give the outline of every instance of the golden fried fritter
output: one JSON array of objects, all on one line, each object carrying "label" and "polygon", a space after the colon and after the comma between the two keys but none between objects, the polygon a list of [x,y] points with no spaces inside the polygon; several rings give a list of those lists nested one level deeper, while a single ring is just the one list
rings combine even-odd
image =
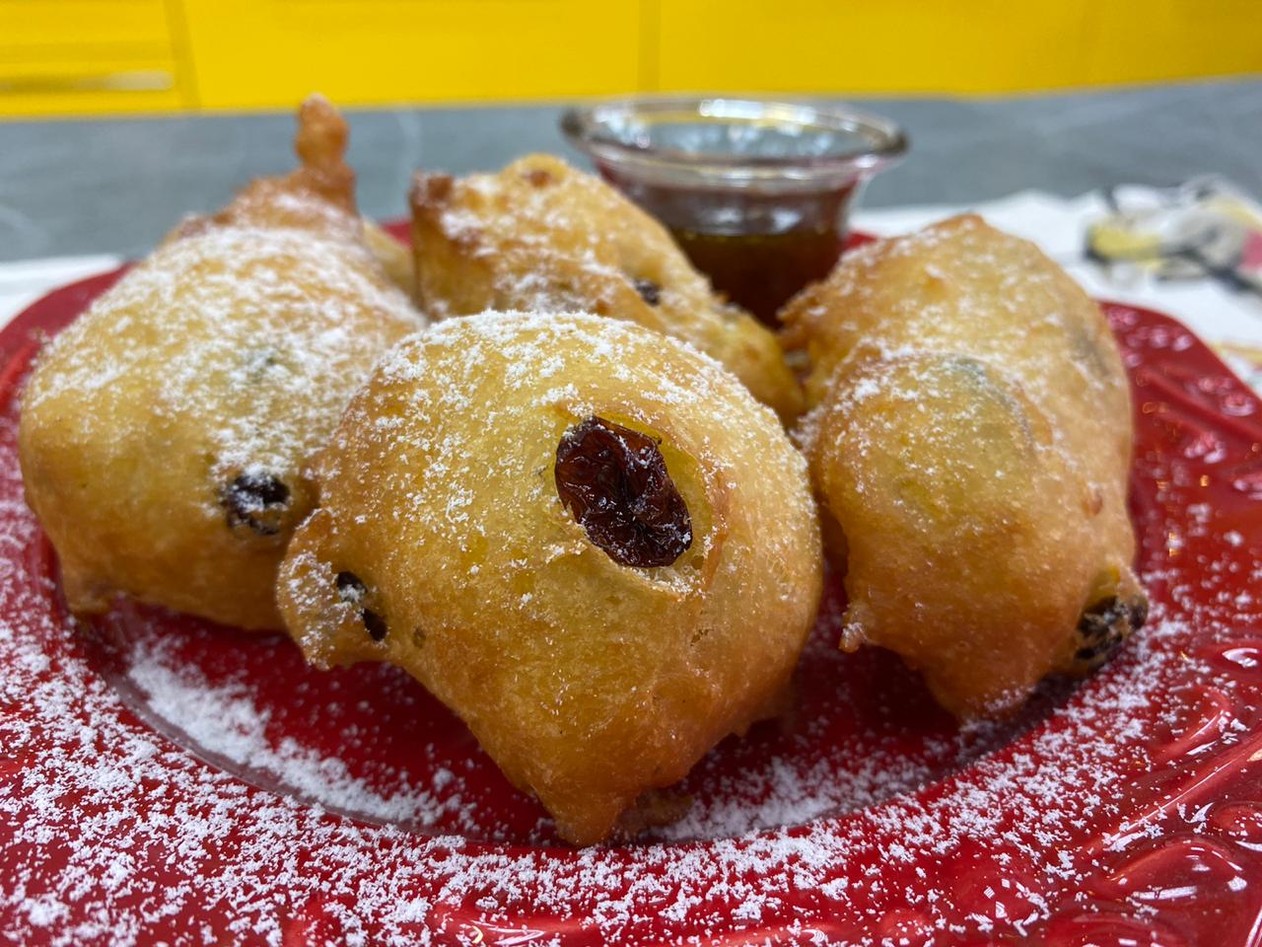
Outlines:
[{"label": "golden fried fritter", "polygon": [[304,165],[285,178],[255,181],[219,215],[187,221],[44,350],[24,391],[19,448],[27,498],[58,552],[66,597],[75,612],[103,611],[117,592],[249,629],[280,626],[274,595],[276,568],[292,530],[315,503],[309,468],[353,391],[388,345],[425,324],[364,243],[362,223],[353,211],[353,176],[342,160],[347,128],[339,115],[321,98],[302,106],[297,148]]},{"label": "golden fried fritter", "polygon": [[580,845],[604,839],[643,792],[674,783],[717,741],[764,715],[785,686],[814,616],[821,585],[822,556],[804,462],[770,413],[724,371],[683,344],[629,323],[591,316],[490,313],[446,321],[396,347],[353,401],[320,463],[321,505],[296,533],[281,571],[278,595],[287,626],[310,660],[322,667],[373,659],[401,665],[461,717],[514,784],[537,795],[554,816],[561,836]]},{"label": "golden fried fritter", "polygon": [[547,312],[585,311],[630,321],[686,341],[726,365],[759,399],[790,420],[801,410],[801,394],[773,334],[745,312],[723,302],[690,264],[662,226],[603,181],[548,155],[532,155],[515,161],[498,174],[455,179],[445,174],[418,173],[411,195],[418,298],[434,318],[477,313],[489,309]]},{"label": "golden fried fritter", "polygon": [[1117,348],[1097,304],[1033,245],[992,229],[975,216],[945,221],[908,237],[879,242],[848,255],[827,280],[804,291],[782,311],[787,348],[810,356],[807,396],[816,407],[800,429],[834,557],[844,564],[849,602],[843,644],[850,649],[869,642],[894,650],[922,672],[941,704],[963,718],[1012,709],[1049,672],[1081,672],[1099,664],[1146,616],[1146,599],[1130,566],[1135,543],[1126,505],[1132,423],[1128,384]]}]

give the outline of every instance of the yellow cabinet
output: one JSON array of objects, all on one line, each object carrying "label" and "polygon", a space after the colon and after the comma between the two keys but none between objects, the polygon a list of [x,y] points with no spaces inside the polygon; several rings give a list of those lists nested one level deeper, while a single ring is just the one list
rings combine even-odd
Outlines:
[{"label": "yellow cabinet", "polygon": [[206,108],[289,106],[314,89],[341,103],[373,103],[553,99],[631,91],[641,87],[640,2],[593,3],[588,0],[190,0],[185,0],[192,60],[195,65],[199,98]]},{"label": "yellow cabinet", "polygon": [[1077,84],[1104,84],[1149,81],[1183,77],[1262,73],[1262,4],[1257,0],[1146,0],[1141,4],[1130,0],[1100,0],[1095,5],[1086,45],[1090,55]]},{"label": "yellow cabinet", "polygon": [[342,104],[547,101],[642,92],[727,91],[797,94],[1006,92],[1262,72],[1262,21],[1258,0],[646,0],[40,0],[0,0],[0,115],[192,109],[289,109],[315,89]]},{"label": "yellow cabinet", "polygon": [[31,115],[103,111],[174,110],[194,104],[181,71],[166,3],[161,0],[0,0],[0,114]]},{"label": "yellow cabinet", "polygon": [[950,0],[663,0],[660,10],[658,76],[662,90],[721,90],[802,93],[892,92],[933,93],[1021,91],[1262,71],[1262,16],[1258,0],[1096,0]]}]

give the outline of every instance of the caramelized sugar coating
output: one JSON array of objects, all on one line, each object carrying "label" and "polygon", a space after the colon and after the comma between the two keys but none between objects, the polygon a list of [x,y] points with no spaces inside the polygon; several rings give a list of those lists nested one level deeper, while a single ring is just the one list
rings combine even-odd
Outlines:
[{"label": "caramelized sugar coating", "polygon": [[1031,244],[1006,235],[971,216],[952,219],[913,235],[865,247],[847,256],[827,280],[803,292],[782,312],[788,346],[809,356],[808,398],[817,406],[800,429],[832,554],[845,568],[849,602],[842,645],[876,644],[896,651],[921,671],[940,702],[961,718],[1001,713],[1019,704],[1048,672],[1084,672],[1100,664],[1146,616],[1146,598],[1131,568],[1135,541],[1125,505],[1132,427],[1129,390],[1118,350],[1100,310],[1070,278]]},{"label": "caramelized sugar coating", "polygon": [[19,448],[27,498],[59,553],[65,596],[76,613],[100,612],[117,592],[249,629],[280,627],[274,596],[276,569],[293,529],[315,503],[310,466],[353,391],[383,351],[424,323],[366,246],[353,201],[353,177],[342,161],[346,125],[327,102],[314,98],[302,107],[297,145],[303,166],[285,178],[256,181],[216,216],[187,221],[43,351],[24,393]]},{"label": "caramelized sugar coating", "polygon": [[446,321],[394,349],[352,403],[319,466],[321,505],[297,531],[282,568],[278,594],[286,625],[311,661],[323,667],[373,659],[402,666],[464,719],[489,754],[517,786],[538,796],[569,841],[583,845],[605,839],[642,793],[677,782],[714,743],[765,715],[785,686],[814,616],[821,585],[822,556],[805,464],[770,411],[757,404],[729,373],[685,345],[628,323],[587,315],[486,314]]},{"label": "caramelized sugar coating", "polygon": [[488,309],[551,312],[585,311],[627,320],[685,341],[726,365],[763,402],[789,421],[801,411],[801,394],[773,334],[750,315],[724,302],[693,267],[662,226],[603,181],[548,155],[530,155],[514,162],[495,175],[475,175],[458,180],[444,174],[417,173],[411,196],[418,299],[435,318],[478,313]]}]

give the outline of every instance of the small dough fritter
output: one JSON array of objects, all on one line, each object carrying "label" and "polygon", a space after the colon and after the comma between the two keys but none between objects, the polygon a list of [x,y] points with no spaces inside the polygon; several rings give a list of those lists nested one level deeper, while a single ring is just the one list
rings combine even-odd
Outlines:
[{"label": "small dough fritter", "polygon": [[343,162],[346,124],[329,103],[315,97],[302,106],[297,147],[303,166],[287,177],[255,181],[217,216],[187,220],[157,250],[128,273],[44,350],[24,392],[19,445],[26,496],[59,554],[64,590],[71,608],[81,614],[102,611],[117,593],[246,628],[279,628],[274,589],[277,566],[292,531],[315,503],[309,467],[352,393],[389,345],[425,324],[365,244],[353,199],[353,175]]},{"label": "small dough fritter", "polygon": [[474,314],[489,309],[552,313],[582,311],[628,320],[687,342],[726,365],[755,396],[790,421],[801,411],[801,393],[774,335],[750,315],[720,299],[659,223],[600,179],[549,155],[530,155],[514,162],[495,175],[475,175],[456,180],[445,174],[417,173],[412,191],[413,241],[417,274],[417,297],[433,317]]},{"label": "small dough fritter", "polygon": [[446,321],[394,349],[350,406],[319,466],[321,505],[297,531],[282,569],[278,595],[287,626],[311,662],[324,667],[364,660],[388,661],[407,670],[460,716],[515,785],[538,796],[568,841],[585,845],[606,838],[642,793],[677,782],[717,741],[767,714],[781,696],[814,617],[821,588],[822,554],[805,465],[774,417],[722,368],[679,342],[621,321],[590,315],[486,314]]},{"label": "small dough fritter", "polygon": [[1082,673],[1100,664],[1146,616],[1146,598],[1131,568],[1135,540],[1125,504],[1133,428],[1128,384],[1116,344],[1097,305],[1034,245],[991,229],[977,217],[964,216],[848,254],[829,279],[804,291],[783,310],[787,348],[809,356],[808,398],[816,406],[801,428],[831,554],[845,569],[849,601],[843,645],[884,645],[921,670],[940,703],[962,718],[1002,713],[1018,705],[1042,677],[1052,672]]}]

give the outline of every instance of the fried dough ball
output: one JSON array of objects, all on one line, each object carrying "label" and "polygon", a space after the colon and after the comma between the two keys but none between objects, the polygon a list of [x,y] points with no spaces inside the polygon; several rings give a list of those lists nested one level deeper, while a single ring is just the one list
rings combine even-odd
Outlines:
[{"label": "fried dough ball", "polygon": [[351,393],[390,344],[425,324],[362,241],[363,225],[353,209],[353,175],[342,162],[347,126],[327,102],[314,98],[302,106],[297,144],[303,167],[284,178],[254,181],[219,215],[184,222],[161,247],[128,273],[43,351],[23,395],[19,448],[27,498],[58,552],[66,600],[78,614],[103,611],[117,593],[246,628],[278,628],[281,622],[274,601],[275,573],[289,536],[316,501],[309,465],[333,429]]},{"label": "fried dough ball", "polygon": [[922,673],[940,703],[962,718],[1009,712],[1050,672],[1083,673],[1101,664],[1146,617],[1146,598],[1131,568],[1135,542],[1125,503],[1133,430],[1128,385],[1118,350],[1100,310],[1070,278],[1030,243],[1000,233],[972,215],[943,222],[911,236],[880,242],[848,255],[827,280],[803,292],[782,311],[788,346],[811,357],[807,396],[818,405],[800,429],[832,554],[845,567],[849,603],[842,646],[879,645],[897,652]]},{"label": "fried dough ball", "polygon": [[588,315],[486,314],[446,321],[394,349],[351,405],[319,465],[321,505],[296,533],[282,568],[278,596],[287,627],[310,661],[324,667],[370,659],[402,666],[458,714],[515,785],[536,795],[555,817],[560,836],[579,845],[603,840],[643,793],[677,782],[712,745],[765,715],[782,694],[814,616],[821,587],[822,555],[805,466],[774,417],[717,364],[674,340],[628,323]]},{"label": "fried dough ball", "polygon": [[514,162],[495,175],[474,175],[458,180],[444,174],[417,173],[411,195],[418,298],[434,317],[474,314],[488,309],[548,312],[586,311],[630,321],[688,342],[725,365],[761,400],[789,421],[801,411],[801,393],[773,334],[750,315],[718,298],[661,225],[606,183],[549,155],[530,155]]}]

